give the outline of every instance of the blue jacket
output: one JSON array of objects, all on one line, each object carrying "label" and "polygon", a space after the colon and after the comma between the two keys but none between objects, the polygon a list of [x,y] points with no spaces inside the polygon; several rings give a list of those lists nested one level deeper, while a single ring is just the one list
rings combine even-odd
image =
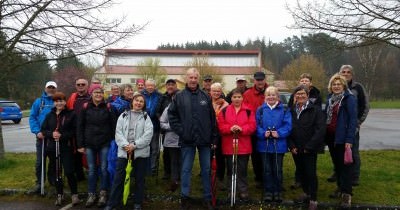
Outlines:
[{"label": "blue jacket", "polygon": [[115,101],[111,103],[112,107],[112,110],[115,112],[117,119],[120,114],[121,114],[125,111],[130,110],[131,105],[131,101],[130,100],[126,100],[124,96],[119,96]]},{"label": "blue jacket", "polygon": [[[264,103],[257,109],[256,116],[256,121],[257,125],[256,134],[258,139],[257,144],[257,152],[280,153],[284,153],[288,151],[287,141],[286,138],[290,135],[292,126],[292,120],[290,111],[285,109],[282,103],[280,103],[273,109],[272,109]],[[275,140],[271,139],[266,140],[265,133],[269,128],[271,129],[275,128],[278,133],[279,137],[276,141],[276,152],[275,149]]]},{"label": "blue jacket", "polygon": [[159,120],[156,114],[157,114],[157,109],[160,99],[163,96],[156,90],[152,93],[151,94],[149,93],[145,90],[143,90],[142,94],[144,95],[146,102],[146,111],[150,117],[152,121],[154,128],[154,130],[158,130],[160,129]]},{"label": "blue jacket", "polygon": [[52,97],[48,96],[46,92],[43,92],[42,96],[41,97],[36,99],[32,105],[30,113],[29,122],[31,132],[35,134],[35,135],[39,133],[41,129],[41,125],[42,125],[48,113],[50,113],[51,109],[53,108],[54,104]]},{"label": "blue jacket", "polygon": [[[357,125],[357,102],[355,96],[348,91],[350,90],[346,90],[343,98],[339,105],[338,115],[337,120],[335,136],[335,144],[343,144],[347,143],[354,144]],[[329,100],[333,94],[329,94],[327,98],[327,105],[325,109],[325,113],[327,113],[327,109],[329,102]]]}]

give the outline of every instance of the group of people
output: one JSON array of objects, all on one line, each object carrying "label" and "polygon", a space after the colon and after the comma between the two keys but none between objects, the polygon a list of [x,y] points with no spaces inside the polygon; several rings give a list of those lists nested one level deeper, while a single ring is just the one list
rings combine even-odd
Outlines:
[{"label": "group of people", "polygon": [[[43,95],[32,104],[30,120],[31,131],[36,135],[37,158],[36,167],[37,184],[33,190],[38,193],[43,182],[45,159],[50,158],[47,175],[50,184],[55,185],[57,193],[56,205],[61,205],[64,199],[62,180],[59,175],[63,167],[71,192],[72,206],[80,202],[77,193],[77,182],[84,177],[81,162],[83,156],[88,168],[88,196],[85,207],[91,207],[97,202],[97,206],[108,210],[118,207],[122,202],[127,163],[133,162],[134,192],[134,209],[142,209],[146,176],[158,176],[158,169],[161,143],[163,147],[164,178],[170,180],[168,190],[175,191],[180,185],[181,193],[181,209],[190,209],[192,202],[190,195],[193,164],[197,148],[199,159],[201,180],[204,200],[203,204],[206,209],[214,209],[216,204],[212,202],[211,175],[211,159],[216,157],[218,183],[225,188],[237,187],[237,191],[228,191],[228,198],[249,199],[247,175],[248,162],[251,156],[255,180],[262,189],[264,202],[281,202],[283,187],[283,162],[284,154],[290,151],[296,166],[295,181],[294,187],[302,186],[303,192],[294,202],[308,204],[309,209],[317,209],[317,193],[318,189],[317,168],[317,154],[324,150],[324,146],[328,145],[332,160],[337,188],[331,196],[341,198],[341,207],[351,207],[352,185],[358,185],[360,161],[358,151],[360,126],[368,114],[368,99],[363,87],[352,80],[353,70],[350,65],[345,65],[329,80],[326,108],[322,110],[322,100],[318,89],[312,85],[312,76],[306,73],[300,76],[299,86],[295,88],[287,106],[281,102],[278,88],[266,84],[266,74],[257,71],[254,75],[254,87],[247,88],[245,76],[237,76],[236,81],[236,88],[224,96],[222,84],[212,82],[212,76],[204,75],[201,89],[200,84],[200,72],[195,68],[188,69],[185,76],[186,84],[182,90],[178,90],[175,79],[167,79],[165,83],[166,90],[164,94],[159,93],[154,80],[138,80],[135,89],[130,84],[112,85],[110,98],[104,99],[104,90],[97,80],[89,85],[87,80],[82,78],[75,81],[77,92],[72,94],[67,101],[65,94],[56,91],[57,85],[53,80],[46,83]],[[343,160],[348,149],[353,151],[353,163],[349,164]],[[100,190],[97,194],[97,180],[100,175]]]}]

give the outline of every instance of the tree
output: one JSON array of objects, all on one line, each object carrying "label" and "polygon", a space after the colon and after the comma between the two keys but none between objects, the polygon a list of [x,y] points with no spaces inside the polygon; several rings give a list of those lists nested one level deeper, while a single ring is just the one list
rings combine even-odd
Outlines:
[{"label": "tree", "polygon": [[310,73],[313,77],[312,81],[313,85],[322,91],[325,92],[326,89],[327,79],[322,63],[317,60],[314,56],[310,55],[303,55],[291,62],[283,69],[282,76],[288,85],[289,89],[292,89],[298,85],[299,77],[302,73]]},{"label": "tree", "polygon": [[186,63],[185,66],[188,68],[194,67],[195,68],[199,71],[200,75],[200,81],[206,75],[211,75],[213,78],[213,82],[222,82],[222,78],[217,67],[212,63],[208,60],[208,55],[206,54],[198,54],[193,56],[192,60]]},{"label": "tree", "polygon": [[143,79],[147,80],[148,79],[154,79],[156,82],[156,88],[158,89],[162,88],[167,77],[166,70],[160,66],[160,59],[156,58],[147,58],[137,64],[139,72]]},{"label": "tree", "polygon": [[[315,0],[311,2],[302,3],[298,0],[295,6],[286,6],[294,19],[294,24],[290,28],[307,30],[313,32],[324,32],[333,34],[338,38],[344,41],[351,46],[361,46],[370,45],[378,43],[385,43],[400,48],[400,0]],[[364,40],[369,40],[369,42],[364,42]]]}]

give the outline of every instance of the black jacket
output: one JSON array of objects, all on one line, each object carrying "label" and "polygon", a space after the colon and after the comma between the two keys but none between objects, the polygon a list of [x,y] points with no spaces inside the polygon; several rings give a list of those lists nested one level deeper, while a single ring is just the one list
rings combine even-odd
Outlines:
[{"label": "black jacket", "polygon": [[218,134],[216,124],[216,118],[211,99],[207,93],[199,89],[199,87],[194,91],[191,90],[186,86],[184,90],[179,91],[174,98],[168,110],[169,122],[172,129],[175,133],[179,135],[180,146],[209,146],[217,143],[217,138]]},{"label": "black jacket", "polygon": [[73,147],[72,140],[75,134],[75,124],[76,116],[72,110],[68,110],[65,106],[65,109],[60,112],[58,116],[56,113],[56,108],[54,107],[51,111],[46,117],[41,127],[41,131],[45,137],[46,141],[46,151],[56,151],[56,144],[53,137],[53,132],[57,129],[61,136],[59,140],[60,144],[60,150],[68,150],[72,151]]},{"label": "black jacket", "polygon": [[103,102],[97,106],[92,102],[88,102],[87,106],[83,108],[78,118],[77,123],[77,147],[79,148],[86,147],[94,149],[98,149],[108,145],[113,138],[114,140],[115,130],[115,121],[116,116],[114,112],[112,112],[110,106]]},{"label": "black jacket", "polygon": [[[322,100],[319,89],[313,86],[312,85],[309,91],[309,100],[314,104],[320,107],[321,110],[322,108]],[[294,96],[295,95],[291,94],[288,104],[288,107],[291,108],[293,107],[294,103]]]},{"label": "black jacket", "polygon": [[297,148],[300,153],[304,152],[305,149],[309,152],[320,152],[324,145],[324,140],[326,129],[326,125],[325,116],[320,107],[310,102],[300,114],[298,119],[296,111],[294,106],[291,110],[292,118],[292,130],[291,134],[288,138],[288,143],[289,149]]}]

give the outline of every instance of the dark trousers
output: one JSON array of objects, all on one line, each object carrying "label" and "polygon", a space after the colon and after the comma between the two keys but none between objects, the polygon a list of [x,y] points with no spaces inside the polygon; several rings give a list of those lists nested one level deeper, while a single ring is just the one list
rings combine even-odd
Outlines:
[{"label": "dark trousers", "polygon": [[167,150],[169,154],[170,158],[170,162],[168,164],[171,166],[170,171],[171,179],[173,182],[177,182],[180,180],[181,164],[182,166],[181,159],[181,149],[179,148],[167,147],[169,148],[164,148],[164,151]]},{"label": "dark trousers", "polygon": [[160,131],[156,130],[153,133],[153,134],[150,145],[150,156],[151,168],[151,172],[154,176],[155,175],[158,173],[159,160],[160,148]]},{"label": "dark trousers", "polygon": [[[36,159],[35,168],[36,182],[39,186],[41,183],[41,176],[42,158],[43,158],[44,167],[44,171],[46,171],[46,162],[47,157],[49,157],[46,151],[44,151],[44,155],[42,156],[42,146],[43,140],[36,139]],[[55,174],[55,168],[52,167],[49,162],[47,176],[49,183],[55,183],[55,177],[54,172]]]},{"label": "dark trousers", "polygon": [[[163,160],[164,175],[165,177],[169,177],[171,174],[171,161],[169,148],[164,147],[163,154],[162,156]],[[162,134],[162,143],[164,143],[165,136],[166,135]]]},{"label": "dark trousers", "polygon": [[298,168],[299,166],[300,163],[301,165],[299,158],[296,158],[299,156],[297,155],[292,154],[293,159],[295,164],[295,183],[301,183],[302,178],[301,175],[302,177],[301,173]]},{"label": "dark trousers", "polygon": [[252,143],[252,151],[251,158],[253,169],[253,170],[255,177],[255,181],[260,182],[264,181],[263,180],[263,167],[261,155],[258,151],[257,153],[257,137],[256,135],[252,135],[251,139]]},{"label": "dark trousers", "polygon": [[[117,162],[116,171],[113,183],[108,201],[107,206],[113,207],[119,206],[121,203],[124,189],[124,185],[126,174],[126,167],[128,163],[128,160],[124,158],[118,158]],[[137,158],[132,161],[133,172],[135,181],[134,195],[134,204],[142,204],[144,197],[144,190],[146,169],[146,165],[148,162],[148,158]]]},{"label": "dark trousers", "polygon": [[217,171],[216,171],[219,181],[223,181],[224,180],[226,164],[225,163],[225,158],[223,154],[222,153],[222,148],[221,139],[220,139],[216,149],[215,150],[216,159],[217,163]]},{"label": "dark trousers", "polygon": [[[237,173],[236,171],[237,176],[236,183],[238,192],[241,193],[248,193],[248,192],[247,171],[249,158],[249,155],[237,155]],[[224,154],[227,165],[227,181],[226,179],[228,189],[231,189],[232,181],[232,164],[233,166],[232,159],[232,155],[225,155]]]},{"label": "dark trousers", "polygon": [[345,152],[344,144],[334,144],[333,142],[329,142],[328,145],[329,150],[334,166],[334,170],[336,174],[337,178],[337,186],[339,190],[343,193],[352,194],[352,171],[354,163],[349,165],[345,165],[344,162],[344,150]]},{"label": "dark trousers", "polygon": [[317,175],[317,154],[315,153],[299,153],[301,154],[293,155],[294,160],[297,162],[296,169],[299,175],[299,180],[302,184],[302,186],[303,192],[310,196],[311,200],[317,201],[318,180]]},{"label": "dark trousers", "polygon": [[61,176],[62,178],[62,170],[64,167],[64,173],[67,178],[69,187],[70,187],[71,193],[72,194],[77,194],[77,183],[76,179],[74,175],[73,156],[73,154],[71,150],[61,150],[60,159],[61,165],[59,169],[56,168],[56,155],[55,151],[49,151],[47,152],[49,156],[49,163],[52,167],[53,168],[54,166],[54,174],[56,174],[56,170],[59,170],[60,177],[61,179],[55,179],[55,185],[57,193],[58,194],[63,194],[63,183]]},{"label": "dark trousers", "polygon": [[353,165],[352,180],[354,181],[358,181],[360,176],[361,159],[360,158],[359,149],[360,135],[359,130],[358,130],[355,135],[355,141],[353,145],[352,146],[353,162],[354,160]]},{"label": "dark trousers", "polygon": [[283,161],[284,153],[267,153],[263,152],[265,153],[260,153],[262,157],[264,171],[263,175],[264,189],[266,193],[280,193],[282,192],[283,170]]},{"label": "dark trousers", "polygon": [[74,172],[78,181],[81,181],[85,179],[84,171],[83,170],[82,157],[82,153],[76,151],[75,150],[73,154],[74,166]]}]

